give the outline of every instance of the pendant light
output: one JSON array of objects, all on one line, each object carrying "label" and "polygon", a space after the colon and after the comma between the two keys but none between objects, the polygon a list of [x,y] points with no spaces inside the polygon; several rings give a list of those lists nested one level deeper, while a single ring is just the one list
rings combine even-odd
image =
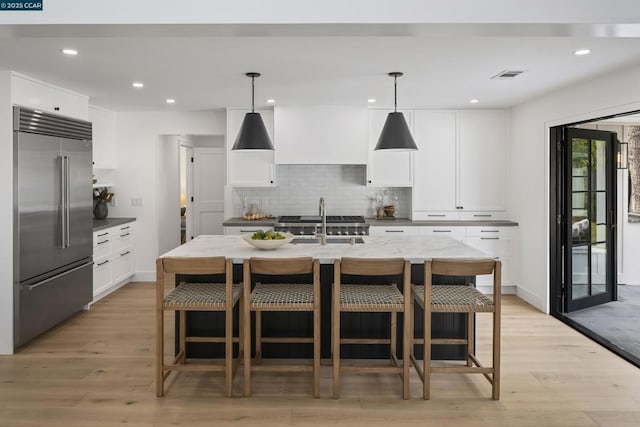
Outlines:
[{"label": "pendant light", "polygon": [[250,72],[245,74],[252,79],[252,107],[251,112],[246,114],[241,125],[240,129],[234,144],[231,150],[275,150],[267,131],[264,123],[260,114],[254,111],[254,82],[255,78],[260,76],[260,73]]},{"label": "pendant light", "polygon": [[389,113],[380,135],[378,142],[374,150],[398,150],[396,151],[414,150],[418,149],[412,136],[403,114],[397,111],[397,77],[403,76],[403,72],[391,72],[388,75],[394,78],[394,112]]}]

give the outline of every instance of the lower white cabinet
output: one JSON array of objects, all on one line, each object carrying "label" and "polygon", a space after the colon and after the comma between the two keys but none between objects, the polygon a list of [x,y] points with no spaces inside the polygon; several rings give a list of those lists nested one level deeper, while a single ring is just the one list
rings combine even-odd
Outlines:
[{"label": "lower white cabinet", "polygon": [[466,234],[465,231],[465,227],[453,226],[422,226],[418,228],[418,235],[447,236],[459,241],[464,242]]},{"label": "lower white cabinet", "polygon": [[94,259],[93,274],[93,302],[97,301],[128,282],[133,275],[134,271],[134,221],[93,232],[93,255]]}]

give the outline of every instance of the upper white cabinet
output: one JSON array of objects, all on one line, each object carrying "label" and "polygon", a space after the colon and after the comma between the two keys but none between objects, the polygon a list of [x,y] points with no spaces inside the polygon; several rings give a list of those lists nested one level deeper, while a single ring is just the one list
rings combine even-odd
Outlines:
[{"label": "upper white cabinet", "polygon": [[415,180],[413,192],[413,218],[418,220],[439,219],[445,220],[462,219],[501,219],[506,206],[506,120],[504,110],[444,111],[414,110],[414,136],[419,149],[415,154]]},{"label": "upper white cabinet", "polygon": [[93,106],[89,106],[89,119],[92,123],[93,143],[93,156],[94,168],[115,169],[117,165],[116,148],[116,114],[114,112]]},{"label": "upper white cabinet", "polygon": [[[226,144],[227,166],[227,185],[241,187],[262,187],[275,186],[276,181],[275,174],[274,151],[266,150],[245,150],[231,151],[246,113],[250,112],[250,109],[227,109]],[[274,130],[273,126],[274,120],[273,110],[263,109],[257,109],[254,111],[260,113],[264,122],[268,133],[272,140],[276,151],[280,149],[274,138]]]},{"label": "upper white cabinet", "polygon": [[12,104],[19,105],[83,120],[89,120],[88,104],[89,97],[43,82],[13,72],[11,88]]},{"label": "upper white cabinet", "polygon": [[[456,136],[456,113],[452,111],[442,111],[414,110],[414,136],[418,149],[414,154],[415,171],[414,176],[414,210],[424,210],[443,211],[456,210],[457,203]],[[440,219],[445,220],[453,218],[445,217],[444,213],[435,213],[430,217],[420,219]]]},{"label": "upper white cabinet", "polygon": [[[412,168],[413,160],[413,155],[411,151],[397,152],[387,150],[373,151],[376,145],[382,129],[389,113],[394,110],[389,109],[369,109],[368,132],[368,142],[367,185],[375,187],[408,187],[412,186],[413,180],[413,172]],[[412,111],[401,111],[404,115],[410,130],[412,128],[413,116]]]},{"label": "upper white cabinet", "polygon": [[367,134],[366,130],[367,116],[367,109],[362,107],[346,106],[306,106],[302,107],[275,107],[274,112],[275,133],[278,140],[278,146],[275,155],[276,164],[365,164],[367,160]]},{"label": "upper white cabinet", "polygon": [[500,211],[505,210],[506,204],[506,119],[504,110],[479,110],[477,111],[464,111],[458,112],[458,148],[459,152],[458,171],[459,184],[458,191],[458,202],[462,211]]}]

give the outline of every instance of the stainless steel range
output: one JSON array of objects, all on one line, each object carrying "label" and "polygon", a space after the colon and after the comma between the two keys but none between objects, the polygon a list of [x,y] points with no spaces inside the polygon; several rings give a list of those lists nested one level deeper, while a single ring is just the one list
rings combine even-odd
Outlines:
[{"label": "stainless steel range", "polygon": [[[314,235],[321,232],[322,226],[322,218],[319,214],[318,216],[279,216],[274,226],[274,231],[289,232],[296,235]],[[326,216],[326,223],[327,235],[340,236],[350,236],[369,235],[369,225],[366,221],[363,216]]]}]

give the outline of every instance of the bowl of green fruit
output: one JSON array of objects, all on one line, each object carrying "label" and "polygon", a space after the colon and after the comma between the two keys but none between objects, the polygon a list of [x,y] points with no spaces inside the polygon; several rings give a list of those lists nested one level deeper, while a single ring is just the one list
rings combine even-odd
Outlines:
[{"label": "bowl of green fruit", "polygon": [[276,249],[292,241],[294,237],[294,235],[290,233],[285,233],[275,232],[271,230],[265,231],[259,230],[254,233],[244,235],[243,240],[253,247],[264,250],[269,250]]}]

